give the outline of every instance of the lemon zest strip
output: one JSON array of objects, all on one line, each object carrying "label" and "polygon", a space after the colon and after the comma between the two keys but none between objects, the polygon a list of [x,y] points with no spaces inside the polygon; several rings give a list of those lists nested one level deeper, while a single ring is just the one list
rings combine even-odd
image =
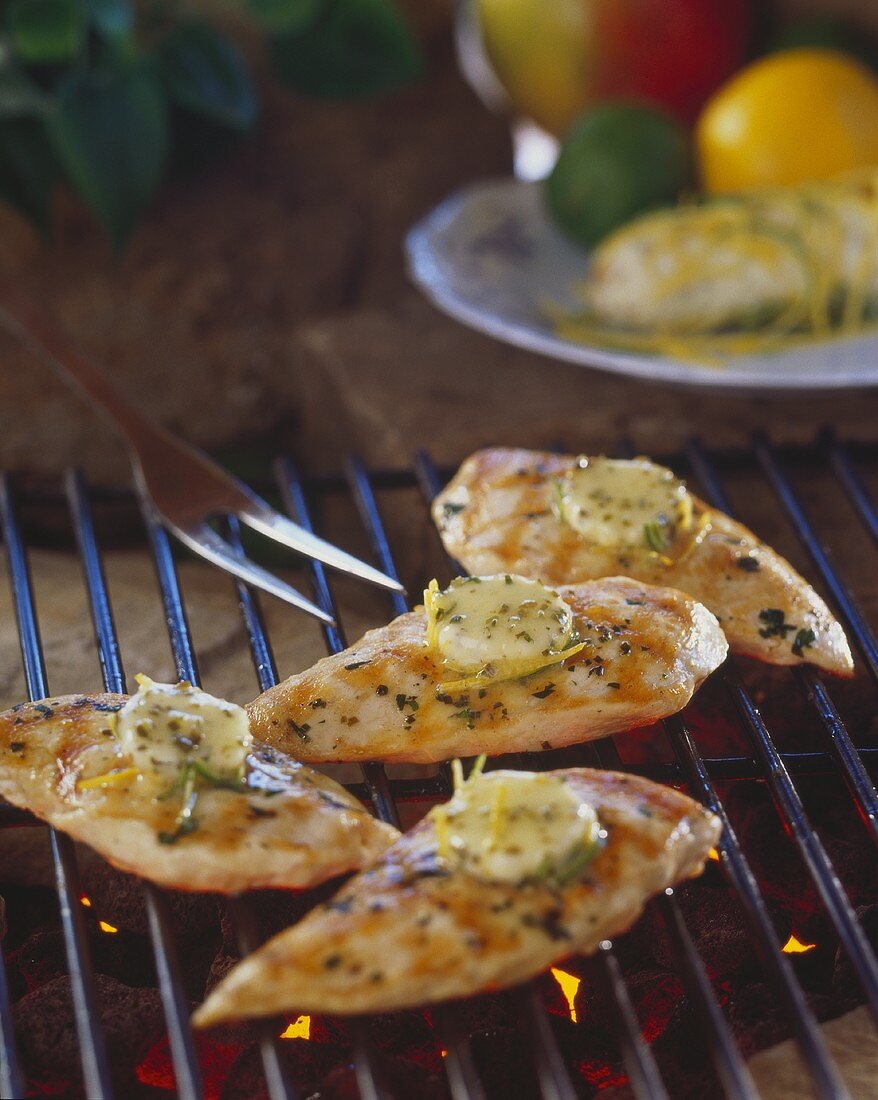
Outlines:
[{"label": "lemon zest strip", "polygon": [[711,525],[711,514],[709,510],[705,510],[700,516],[695,530],[687,547],[677,560],[675,564],[680,564],[686,561],[700,544]]},{"label": "lemon zest strip", "polygon": [[96,789],[107,786],[115,785],[123,782],[138,775],[138,769],[134,766],[105,773],[83,780],[79,780],[77,785],[80,790],[85,790]]},{"label": "lemon zest strip", "polygon": [[541,660],[540,664],[528,664],[524,662],[511,666],[509,671],[499,675],[487,676],[482,673],[478,673],[473,676],[442,682],[437,686],[437,690],[444,693],[465,690],[472,687],[479,687],[524,678],[562,663],[579,653],[588,645],[588,641],[583,641],[572,646],[559,653],[552,655],[551,659],[547,661]]},{"label": "lemon zest strip", "polygon": [[436,600],[439,594],[439,586],[435,578],[430,581],[428,586],[424,591],[424,606],[427,620],[426,635],[427,646],[434,651],[437,645],[437,625],[435,617],[435,608]]}]

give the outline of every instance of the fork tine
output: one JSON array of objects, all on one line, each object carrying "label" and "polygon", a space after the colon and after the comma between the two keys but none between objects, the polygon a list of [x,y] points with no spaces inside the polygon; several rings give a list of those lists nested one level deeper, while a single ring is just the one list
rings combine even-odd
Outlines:
[{"label": "fork tine", "polygon": [[327,625],[335,625],[334,619],[288,584],[240,553],[214,530],[205,524],[188,530],[169,524],[175,535],[193,552],[244,582],[271,594],[308,613]]},{"label": "fork tine", "polygon": [[238,514],[241,520],[255,530],[311,558],[322,562],[334,568],[393,591],[405,592],[400,582],[327,542],[278,513],[262,500],[251,509],[242,509]]}]

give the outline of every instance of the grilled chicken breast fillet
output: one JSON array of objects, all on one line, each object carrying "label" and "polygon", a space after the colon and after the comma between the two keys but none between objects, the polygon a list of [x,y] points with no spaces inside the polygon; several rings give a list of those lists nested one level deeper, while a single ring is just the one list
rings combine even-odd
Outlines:
[{"label": "grilled chicken breast fillet", "polygon": [[[471,455],[433,504],[433,516],[447,551],[472,574],[508,571],[539,579],[546,584],[572,584],[621,573],[649,584],[668,584],[701,601],[716,615],[733,651],[777,665],[810,663],[840,676],[852,676],[853,660],[845,634],[819,595],[784,559],[743,525],[693,497],[696,524],[709,512],[707,532],[688,556],[666,565],[647,554],[594,546],[559,518],[552,505],[556,482],[577,461],[574,457],[520,449],[491,448]],[[795,642],[812,634],[805,648]]]},{"label": "grilled chicken breast fillet", "polygon": [[180,803],[173,797],[160,799],[139,793],[137,777],[96,789],[80,789],[80,779],[123,766],[110,722],[126,701],[125,695],[68,695],[18,706],[0,715],[0,796],[92,847],[116,867],[174,889],[234,894],[253,888],[304,888],[367,865],[399,835],[395,829],[375,820],[358,801],[334,781],[264,745],[254,743],[246,761],[246,783],[242,791],[209,788],[198,795],[196,829],[172,844],[159,838],[173,831]]},{"label": "grilled chicken breast fillet", "polygon": [[440,854],[435,823],[431,815],[387,850],[374,866],[347,882],[332,900],[317,907],[297,925],[282,932],[232,970],[194,1015],[196,1026],[207,1027],[231,1019],[293,1011],[338,1014],[357,1014],[400,1009],[507,987],[526,980],[570,954],[593,952],[603,939],[617,935],[633,924],[651,895],[700,872],[722,829],[717,818],[684,794],[634,776],[584,769],[556,772],[595,809],[608,837],[583,878],[567,886],[553,888],[537,883],[490,883],[446,867]]},{"label": "grilled chicken breast fillet", "polygon": [[418,608],[367,634],[357,644],[268,690],[247,707],[253,734],[307,762],[379,760],[389,762],[437,762],[457,756],[544,750],[595,739],[650,723],[682,709],[703,679],[724,661],[728,645],[713,615],[700,604],[678,592],[616,577],[556,589],[573,611],[575,630],[594,643],[575,656],[520,679],[501,680],[462,690],[443,691],[440,685],[451,678],[426,643],[427,629],[424,608]]}]

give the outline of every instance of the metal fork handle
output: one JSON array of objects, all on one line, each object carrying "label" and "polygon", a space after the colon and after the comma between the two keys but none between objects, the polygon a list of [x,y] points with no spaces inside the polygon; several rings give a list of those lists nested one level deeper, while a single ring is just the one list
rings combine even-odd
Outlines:
[{"label": "metal fork handle", "polygon": [[25,346],[35,353],[60,379],[108,416],[129,446],[139,481],[144,485],[143,464],[159,474],[163,499],[173,501],[183,514],[198,497],[199,485],[194,484],[190,475],[184,490],[168,461],[169,453],[175,452],[185,459],[193,475],[192,463],[210,488],[212,501],[222,509],[233,512],[254,506],[258,499],[234,479],[221,474],[210,460],[139,409],[121,392],[108,376],[45,311],[7,282],[0,281],[0,323]]},{"label": "metal fork handle", "polygon": [[104,371],[95,364],[50,317],[29,298],[7,282],[0,282],[0,320],[7,331],[43,360],[62,381],[73,387],[108,413],[130,442],[138,446],[147,438],[159,436],[163,445],[169,441],[178,441],[153,419],[139,411],[119,390]]}]

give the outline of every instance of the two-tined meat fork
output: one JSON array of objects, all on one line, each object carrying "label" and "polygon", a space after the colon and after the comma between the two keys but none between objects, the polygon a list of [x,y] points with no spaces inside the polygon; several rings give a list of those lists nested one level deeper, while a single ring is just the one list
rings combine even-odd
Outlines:
[{"label": "two-tined meat fork", "polygon": [[290,585],[248,558],[215,530],[210,521],[236,515],[244,524],[292,549],[346,573],[390,589],[402,591],[399,582],[322,539],[275,511],[267,502],[195,448],[181,440],[133,405],[90,358],[81,352],[53,322],[13,288],[0,285],[0,321],[51,366],[66,381],[73,384],[115,422],[129,446],[137,486],[145,506],[190,550],[241,580],[285,600],[328,624],[334,620]]}]

